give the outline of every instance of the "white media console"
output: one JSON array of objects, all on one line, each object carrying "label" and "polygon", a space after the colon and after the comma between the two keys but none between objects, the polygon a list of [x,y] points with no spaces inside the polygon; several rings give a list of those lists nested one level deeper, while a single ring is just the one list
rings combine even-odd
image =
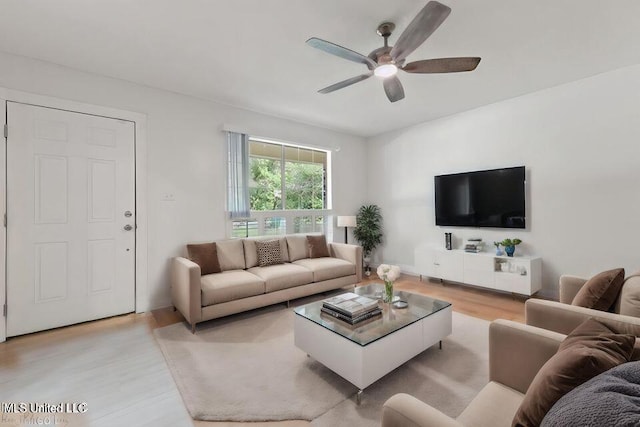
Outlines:
[{"label": "white media console", "polygon": [[542,261],[540,257],[517,256],[512,257],[500,256],[487,252],[471,253],[460,250],[448,250],[440,248],[420,247],[415,250],[415,262],[416,270],[420,275],[508,292],[525,295],[531,295],[540,290],[542,286]]}]

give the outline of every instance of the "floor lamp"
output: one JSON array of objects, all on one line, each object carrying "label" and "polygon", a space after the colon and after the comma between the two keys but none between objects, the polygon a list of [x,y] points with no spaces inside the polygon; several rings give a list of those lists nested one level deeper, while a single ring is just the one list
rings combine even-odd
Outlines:
[{"label": "floor lamp", "polygon": [[337,227],[344,227],[345,229],[345,235],[344,242],[348,244],[347,237],[348,228],[351,228],[356,227],[357,223],[356,218],[356,216],[338,216],[337,219]]}]

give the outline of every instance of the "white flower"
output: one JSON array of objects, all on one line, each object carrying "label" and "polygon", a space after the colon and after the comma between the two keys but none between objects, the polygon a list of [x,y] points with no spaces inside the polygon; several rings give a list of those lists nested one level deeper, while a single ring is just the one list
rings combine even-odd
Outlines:
[{"label": "white flower", "polygon": [[380,278],[386,282],[395,282],[399,277],[401,272],[399,267],[394,265],[381,264],[377,269],[377,274]]}]

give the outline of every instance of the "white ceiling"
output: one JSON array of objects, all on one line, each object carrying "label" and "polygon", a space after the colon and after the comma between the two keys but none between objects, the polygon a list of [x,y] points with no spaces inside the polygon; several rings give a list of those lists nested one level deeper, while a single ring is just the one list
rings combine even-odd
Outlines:
[{"label": "white ceiling", "polygon": [[376,77],[324,96],[316,90],[366,71],[366,67],[313,49],[304,43],[311,36],[322,38],[365,54],[383,44],[375,32],[378,23],[389,20],[398,26],[390,41],[391,45],[427,0],[0,0],[0,50],[83,70],[203,98],[363,136],[371,136],[640,62],[640,0],[440,0],[454,10],[428,41],[408,57],[408,61],[446,56],[479,56],[483,59],[475,72],[444,75],[400,74],[407,98],[393,104],[388,101]]}]

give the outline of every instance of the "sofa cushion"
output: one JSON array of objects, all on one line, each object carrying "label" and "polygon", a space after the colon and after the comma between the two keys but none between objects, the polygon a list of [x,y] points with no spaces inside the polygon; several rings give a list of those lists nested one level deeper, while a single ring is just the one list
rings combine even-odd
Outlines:
[{"label": "sofa cushion", "polygon": [[258,265],[261,267],[272,265],[283,264],[283,261],[281,255],[281,248],[279,240],[275,239],[272,240],[256,241],[256,246],[258,257]]},{"label": "sofa cushion", "polygon": [[308,258],[307,236],[302,234],[298,235],[290,235],[286,236],[287,243],[289,255],[289,261],[293,262],[300,259]]},{"label": "sofa cushion", "polygon": [[627,315],[636,317],[640,317],[640,272],[636,272],[625,278],[615,306],[615,312],[623,315]]},{"label": "sofa cushion", "polygon": [[215,274],[206,275],[201,277],[202,295],[202,306],[207,306],[240,299],[265,293],[265,282],[260,278],[244,270],[231,270]]},{"label": "sofa cushion", "polygon": [[618,296],[624,280],[624,268],[618,268],[611,270],[605,271],[594,276],[584,284],[573,299],[572,304],[573,305],[605,311],[609,310],[614,304]]},{"label": "sofa cushion", "polygon": [[244,247],[242,239],[230,239],[216,242],[219,262],[222,271],[245,269]]},{"label": "sofa cushion", "polygon": [[490,381],[478,394],[457,418],[461,425],[479,427],[491,427],[509,425],[525,395],[498,382]]},{"label": "sofa cushion", "polygon": [[301,266],[313,272],[313,281],[316,282],[352,275],[356,273],[356,269],[355,265],[347,261],[341,259],[329,257],[322,258],[312,258],[302,259],[294,262],[295,265]]},{"label": "sofa cushion", "polygon": [[307,240],[308,252],[310,258],[314,258],[329,257],[330,255],[325,236],[323,235],[311,236],[307,236]]},{"label": "sofa cushion", "polygon": [[306,284],[313,283],[313,275],[311,271],[303,267],[289,263],[262,267],[253,267],[247,271],[261,278],[265,283],[265,290],[267,293]]},{"label": "sofa cushion", "polygon": [[[256,242],[260,240],[273,240],[273,237],[258,237],[256,238],[247,238],[243,239],[243,243],[245,255],[246,268],[258,266],[258,258],[257,251]],[[283,236],[278,238],[281,248],[281,257],[283,262],[289,262],[289,257],[287,243],[286,238]]]},{"label": "sofa cushion", "polygon": [[617,334],[606,326],[593,319],[588,319],[571,332],[560,345],[557,353],[544,364],[533,379],[521,404],[513,420],[513,426],[539,426],[546,414],[557,401],[568,392],[592,378],[609,369],[630,360],[636,336],[631,335]]},{"label": "sofa cushion", "polygon": [[216,244],[214,243],[205,243],[201,244],[187,244],[188,258],[200,266],[201,271],[201,275],[203,275],[222,272],[221,270],[218,259]]}]

